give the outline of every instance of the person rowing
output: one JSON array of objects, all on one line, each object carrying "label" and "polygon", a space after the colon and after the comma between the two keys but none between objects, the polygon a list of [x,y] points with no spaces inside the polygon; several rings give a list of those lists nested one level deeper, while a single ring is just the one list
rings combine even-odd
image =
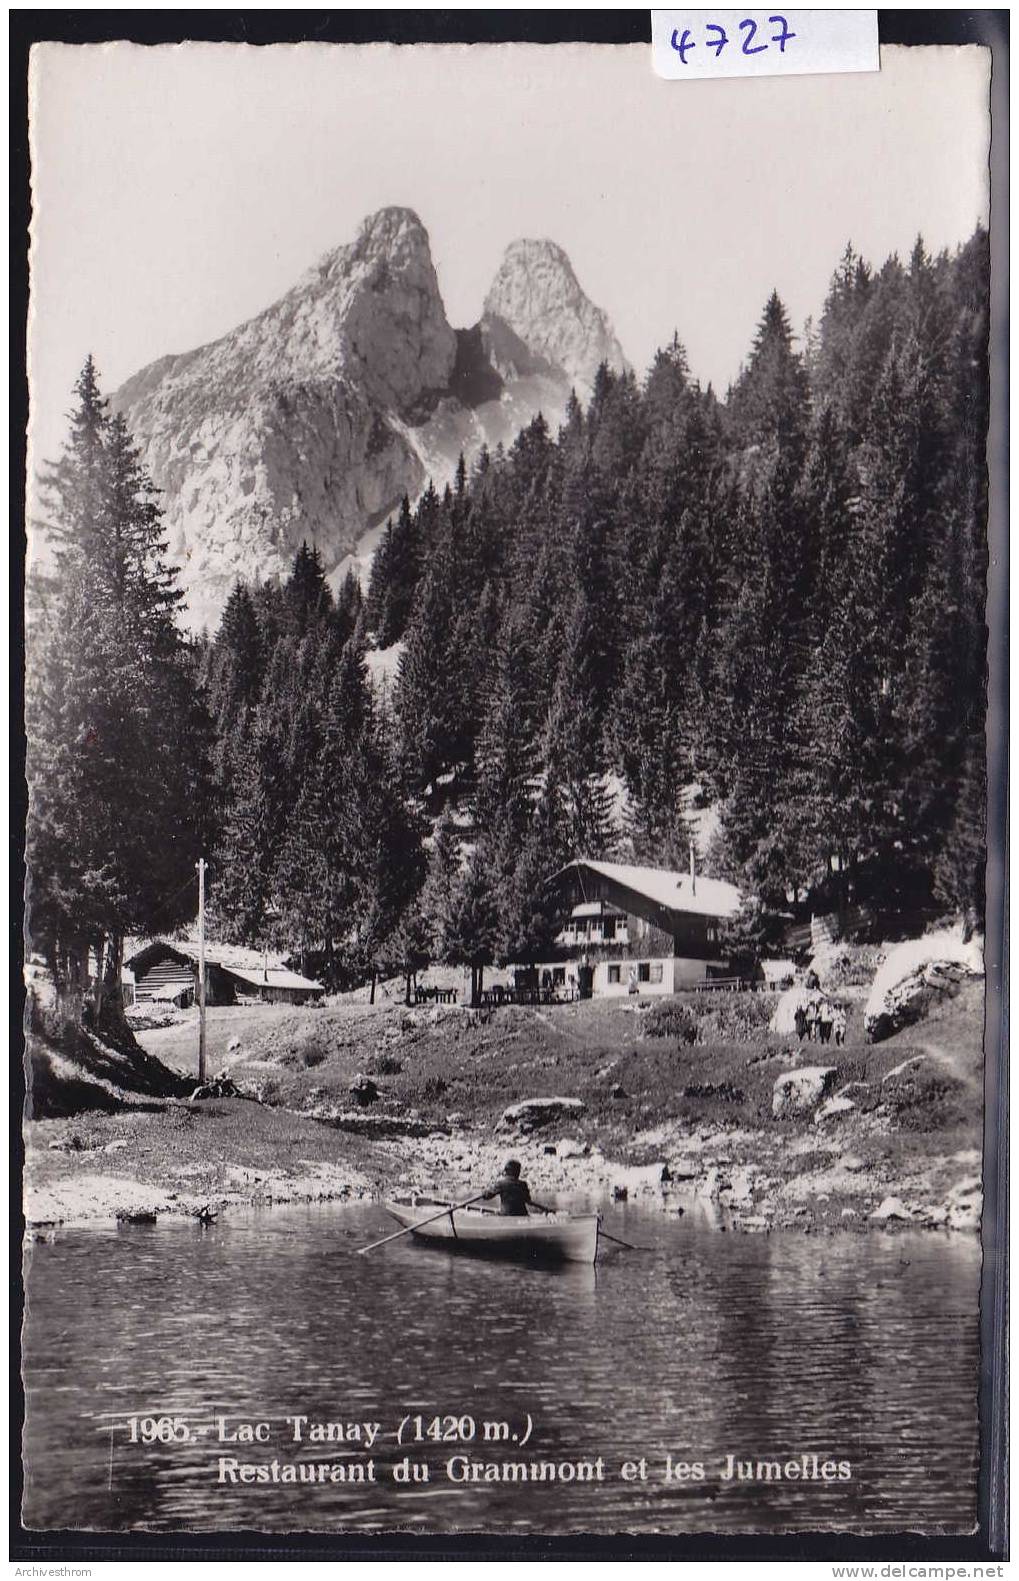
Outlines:
[{"label": "person rowing", "polygon": [[521,1178],[521,1164],[515,1159],[509,1159],[504,1166],[502,1175],[480,1196],[483,1202],[499,1197],[500,1206],[499,1211],[501,1216],[527,1216],[530,1207],[546,1215],[554,1214],[555,1210],[532,1200],[527,1182]]}]

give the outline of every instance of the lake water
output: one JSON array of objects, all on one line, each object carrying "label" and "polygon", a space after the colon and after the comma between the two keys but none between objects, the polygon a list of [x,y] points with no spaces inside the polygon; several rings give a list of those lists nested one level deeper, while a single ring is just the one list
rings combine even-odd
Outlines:
[{"label": "lake water", "polygon": [[[964,1237],[736,1235],[626,1209],[609,1210],[605,1227],[653,1250],[613,1253],[596,1269],[540,1270],[458,1256],[403,1240],[362,1258],[354,1250],[390,1227],[377,1205],[231,1211],[212,1228],[164,1220],[156,1227],[71,1229],[29,1251],[25,1366],[27,1399],[25,1523],[34,1528],[285,1530],[694,1533],[803,1529],[960,1531],[973,1526],[976,1503],[979,1245]],[[238,1466],[373,1467],[375,1482],[221,1481],[221,1459]],[[286,1417],[382,1424],[378,1442],[294,1442]],[[557,1479],[528,1482],[448,1480],[448,1462],[459,1477],[465,1463],[552,1462]],[[719,1476],[731,1454],[739,1461],[801,1461],[800,1479],[726,1481]],[[130,1442],[130,1417],[182,1417],[187,1442]],[[268,1423],[269,1442],[219,1442],[217,1418],[234,1434],[240,1423]],[[429,1480],[400,1485],[392,1477],[405,1455],[428,1466]],[[666,1480],[667,1458],[704,1467],[703,1479]],[[603,1481],[563,1481],[578,1464],[601,1459]],[[420,1415],[422,1443],[396,1443],[398,1423]],[[460,1441],[427,1438],[431,1419],[450,1416]],[[807,1472],[849,1461],[852,1477],[802,1478]]]}]

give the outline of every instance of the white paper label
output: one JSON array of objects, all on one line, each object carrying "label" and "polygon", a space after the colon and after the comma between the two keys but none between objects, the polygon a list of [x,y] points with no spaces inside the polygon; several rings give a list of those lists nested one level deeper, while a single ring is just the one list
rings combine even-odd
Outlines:
[{"label": "white paper label", "polygon": [[651,11],[653,67],[660,76],[675,80],[712,78],[876,71],[880,70],[877,10],[816,10],[780,12],[770,8],[760,11]]}]

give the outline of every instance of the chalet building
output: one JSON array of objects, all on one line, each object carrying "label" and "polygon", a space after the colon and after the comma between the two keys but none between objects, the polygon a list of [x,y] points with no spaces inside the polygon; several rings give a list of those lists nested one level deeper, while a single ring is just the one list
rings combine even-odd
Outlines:
[{"label": "chalet building", "polygon": [[680,872],[578,858],[556,873],[550,882],[559,900],[563,924],[555,942],[562,957],[538,968],[539,983],[575,991],[581,996],[662,995],[693,987],[711,977],[726,977],[730,969],[719,944],[719,927],[737,912],[742,896],[730,883],[689,872]]},{"label": "chalet building", "polygon": [[[289,969],[281,959],[259,952],[214,945],[205,948],[206,1004],[229,1005],[251,1000],[279,1003],[304,1004],[323,995],[324,986]],[[197,1002],[198,974],[198,948],[195,942],[157,939],[143,943],[125,955],[123,979],[125,1003],[169,1002],[185,1008]]]}]

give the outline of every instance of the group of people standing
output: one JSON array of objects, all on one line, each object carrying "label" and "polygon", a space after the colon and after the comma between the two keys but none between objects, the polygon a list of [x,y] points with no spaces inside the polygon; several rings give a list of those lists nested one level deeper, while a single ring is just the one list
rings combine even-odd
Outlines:
[{"label": "group of people standing", "polygon": [[845,1007],[834,1003],[822,994],[815,993],[797,1006],[794,1017],[796,1031],[801,1042],[804,1037],[826,1044],[832,1041],[837,1045],[845,1044],[847,1025],[847,1017]]}]

